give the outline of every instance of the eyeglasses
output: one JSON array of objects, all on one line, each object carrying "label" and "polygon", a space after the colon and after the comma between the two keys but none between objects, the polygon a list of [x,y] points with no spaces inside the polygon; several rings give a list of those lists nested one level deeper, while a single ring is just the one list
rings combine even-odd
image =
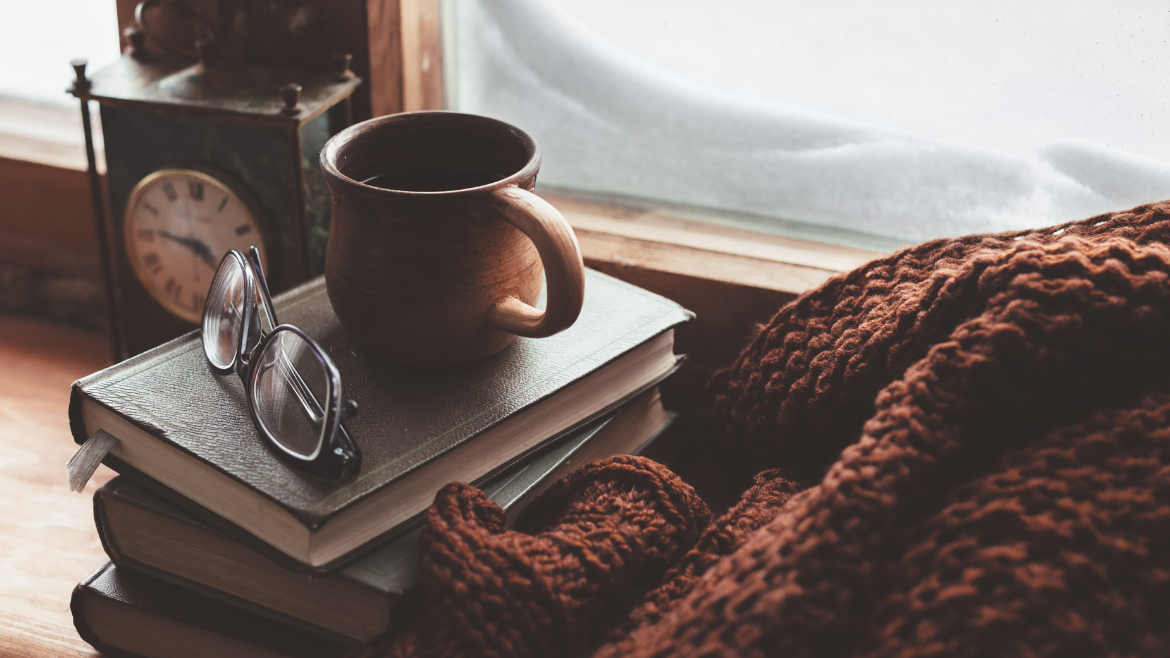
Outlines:
[{"label": "eyeglasses", "polygon": [[335,364],[318,343],[298,327],[278,324],[257,249],[252,246],[247,257],[233,248],[223,257],[210,288],[203,315],[201,337],[206,358],[216,374],[237,374],[244,383],[250,413],[257,429],[284,460],[321,478],[335,480],[356,474],[360,467],[361,453],[342,425],[358,411],[353,400],[342,401],[341,379]]}]

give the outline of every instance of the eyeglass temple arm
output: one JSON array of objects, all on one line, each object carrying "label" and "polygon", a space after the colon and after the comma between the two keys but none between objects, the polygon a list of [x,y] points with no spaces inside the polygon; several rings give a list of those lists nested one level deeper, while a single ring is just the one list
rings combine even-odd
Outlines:
[{"label": "eyeglass temple arm", "polygon": [[358,403],[350,398],[342,403],[340,413],[340,421],[343,423],[351,419],[357,415],[358,411]]},{"label": "eyeglass temple arm", "polygon": [[347,399],[342,403],[340,411],[340,422],[336,439],[345,444],[345,448],[351,452],[359,452],[359,449],[346,429],[344,423],[357,415],[358,407],[357,402],[351,399]]},{"label": "eyeglass temple arm", "polygon": [[249,257],[259,284],[260,294],[262,301],[263,310],[269,323],[270,328],[275,328],[279,324],[277,320],[270,292],[263,269],[259,252],[256,246],[252,245],[249,249]]}]

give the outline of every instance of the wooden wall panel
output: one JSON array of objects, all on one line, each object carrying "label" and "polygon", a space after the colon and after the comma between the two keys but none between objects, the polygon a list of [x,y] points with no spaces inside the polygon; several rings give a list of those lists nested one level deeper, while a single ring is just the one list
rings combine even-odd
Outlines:
[{"label": "wooden wall panel", "polygon": [[3,202],[3,209],[0,213],[0,262],[62,273],[101,277],[101,273],[87,176],[85,171],[0,157],[0,198]]},{"label": "wooden wall panel", "polygon": [[363,87],[367,87],[370,94],[370,116],[380,116],[401,112],[404,101],[403,96],[402,47],[401,31],[402,25],[400,0],[367,0],[367,10],[369,74]]},{"label": "wooden wall panel", "polygon": [[402,47],[403,111],[411,111],[440,109],[444,108],[442,66],[442,40],[440,0],[400,0]]}]

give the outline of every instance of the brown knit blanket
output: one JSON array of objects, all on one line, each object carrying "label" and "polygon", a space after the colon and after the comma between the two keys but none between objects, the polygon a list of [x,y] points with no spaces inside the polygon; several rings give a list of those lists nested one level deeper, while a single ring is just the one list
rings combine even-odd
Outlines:
[{"label": "brown knit blanket", "polygon": [[418,615],[408,627],[360,648],[354,656],[1170,656],[1170,213],[1169,202],[1042,230],[935,241],[894,254],[832,280],[782,308],[711,386],[724,431],[710,442],[730,477],[767,468],[731,509],[714,521],[702,499],[666,467],[639,457],[617,457],[587,466],[550,489],[530,509],[517,530],[505,531],[501,510],[476,489],[456,483],[441,490],[427,516]]}]

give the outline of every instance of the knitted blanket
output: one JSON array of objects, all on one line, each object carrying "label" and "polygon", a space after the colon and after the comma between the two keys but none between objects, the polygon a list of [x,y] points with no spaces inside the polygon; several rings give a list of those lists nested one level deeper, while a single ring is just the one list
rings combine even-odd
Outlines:
[{"label": "knitted blanket", "polygon": [[1170,655],[1170,212],[1170,201],[1042,230],[934,241],[882,258],[826,283],[782,308],[711,386],[724,431],[711,439],[729,477],[764,469],[735,505],[716,520],[693,490],[662,465],[639,457],[618,457],[589,465],[555,485],[534,503],[516,530],[504,530],[502,511],[477,489],[457,483],[442,489],[427,515],[418,616],[407,627],[364,646],[354,656],[1105,656]]}]

